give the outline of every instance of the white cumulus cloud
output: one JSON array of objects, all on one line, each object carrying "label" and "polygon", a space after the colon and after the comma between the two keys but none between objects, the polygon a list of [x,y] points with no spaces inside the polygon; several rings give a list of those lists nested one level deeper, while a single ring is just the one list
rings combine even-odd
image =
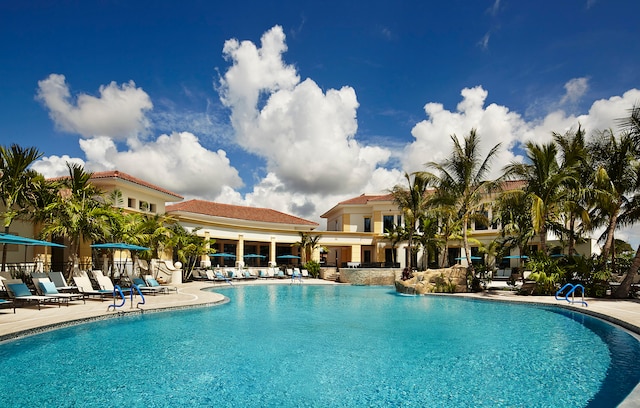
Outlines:
[{"label": "white cumulus cloud", "polygon": [[372,175],[378,165],[387,161],[392,152],[376,146],[361,146],[355,138],[357,127],[356,111],[359,105],[353,88],[346,86],[340,89],[330,89],[324,92],[311,78],[301,82],[295,68],[283,62],[282,55],[286,50],[285,36],[280,26],[275,26],[262,36],[260,49],[250,41],[228,40],[223,51],[232,64],[220,80],[221,101],[231,109],[231,121],[236,133],[238,143],[245,149],[266,159],[267,170],[284,183],[286,189],[302,193],[338,194],[362,189]]},{"label": "white cumulus cloud", "polygon": [[44,104],[49,111],[50,117],[61,130],[79,134],[85,137],[100,135],[108,136],[115,139],[125,139],[132,136],[140,135],[149,125],[145,112],[153,108],[149,95],[140,88],[136,88],[134,81],[119,85],[112,81],[109,85],[99,87],[99,97],[86,94],[80,94],[73,99],[63,74],[52,74],[46,79],[38,82],[37,98]]}]

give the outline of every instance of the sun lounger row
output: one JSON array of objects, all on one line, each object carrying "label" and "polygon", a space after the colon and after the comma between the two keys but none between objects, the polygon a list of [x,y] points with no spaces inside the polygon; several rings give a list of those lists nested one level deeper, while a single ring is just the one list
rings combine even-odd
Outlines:
[{"label": "sun lounger row", "polygon": [[[102,300],[115,297],[115,287],[110,278],[103,275],[101,271],[96,270],[91,273],[95,282],[90,279],[87,272],[83,272],[78,276],[73,277],[74,286],[67,285],[61,272],[39,273],[31,273],[30,287],[21,279],[9,279],[0,275],[0,291],[4,291],[9,299],[0,299],[0,307],[11,307],[15,310],[16,306],[35,304],[40,311],[41,306],[48,304],[55,304],[59,306],[63,303],[67,305],[72,301],[81,300],[85,303],[88,297],[98,297]],[[141,293],[148,294],[167,293],[174,288],[160,285],[151,275],[146,275],[144,279],[135,278],[133,283],[139,288]],[[130,288],[119,288],[122,295],[130,293]]]}]

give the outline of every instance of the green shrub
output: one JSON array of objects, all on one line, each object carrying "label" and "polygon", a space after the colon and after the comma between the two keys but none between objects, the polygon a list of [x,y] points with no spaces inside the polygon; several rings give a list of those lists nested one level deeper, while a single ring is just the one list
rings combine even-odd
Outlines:
[{"label": "green shrub", "polygon": [[304,266],[304,267],[309,273],[313,278],[318,278],[320,270],[320,264],[316,261],[312,260],[307,262]]}]

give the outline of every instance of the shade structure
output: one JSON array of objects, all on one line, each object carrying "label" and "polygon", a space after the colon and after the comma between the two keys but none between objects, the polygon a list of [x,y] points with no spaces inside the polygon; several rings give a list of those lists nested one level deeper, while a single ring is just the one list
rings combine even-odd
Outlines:
[{"label": "shade structure", "polygon": [[140,251],[149,250],[150,248],[132,244],[124,243],[104,243],[100,244],[92,244],[91,247],[94,248],[112,249],[129,250],[133,250]]},{"label": "shade structure", "polygon": [[61,247],[65,247],[65,245],[50,242],[46,241],[23,237],[15,235],[9,234],[0,233],[0,244],[8,244],[25,245],[38,246]]}]

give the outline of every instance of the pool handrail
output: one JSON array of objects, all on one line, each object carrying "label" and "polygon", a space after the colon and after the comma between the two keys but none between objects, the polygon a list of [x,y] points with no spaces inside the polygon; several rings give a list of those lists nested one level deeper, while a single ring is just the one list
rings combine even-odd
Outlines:
[{"label": "pool handrail", "polygon": [[[122,290],[119,285],[114,285],[113,296],[113,302],[115,303],[108,305],[108,310],[112,307],[113,307],[115,311],[116,307],[121,307],[125,304],[126,300]],[[121,297],[122,301],[120,304],[116,304],[116,295],[118,295]]]},{"label": "pool handrail", "polygon": [[133,303],[134,289],[140,295],[142,300],[141,302],[137,302],[136,307],[138,309],[140,305],[144,305],[146,302],[146,300],[143,294],[138,285],[134,284],[132,284],[132,289],[130,293],[131,308],[133,308]]},{"label": "pool handrail", "polygon": [[[585,289],[583,285],[577,284],[567,283],[560,289],[555,293],[555,300],[563,300],[558,297],[566,288],[570,288],[568,292],[564,296],[564,300],[572,304],[575,303],[580,303],[587,307],[588,307],[588,303],[584,299]],[[575,301],[574,295],[575,297],[574,291],[579,288],[581,289],[582,300]],[[569,295],[573,296],[570,301]]]}]

